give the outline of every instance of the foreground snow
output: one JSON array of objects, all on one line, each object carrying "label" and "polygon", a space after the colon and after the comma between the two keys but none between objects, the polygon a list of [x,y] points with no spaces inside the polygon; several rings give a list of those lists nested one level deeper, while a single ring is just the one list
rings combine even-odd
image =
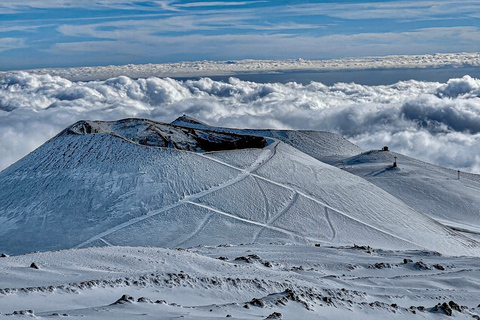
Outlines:
[{"label": "foreground snow", "polygon": [[[359,319],[389,318],[402,319],[434,319],[450,313],[457,319],[470,319],[480,314],[478,281],[480,281],[479,258],[444,257],[437,253],[424,251],[385,251],[363,246],[335,247],[304,246],[280,244],[249,244],[236,246],[197,247],[185,250],[131,247],[114,247],[77,249],[0,258],[0,318],[11,318],[12,314],[34,315],[38,318],[56,318],[60,316],[83,317],[90,319],[131,319],[138,316],[144,319],[212,319],[229,317],[236,319],[264,319],[275,313],[284,319],[352,318]],[[434,308],[439,304],[444,304],[444,308]],[[38,269],[29,267],[34,262]]]}]

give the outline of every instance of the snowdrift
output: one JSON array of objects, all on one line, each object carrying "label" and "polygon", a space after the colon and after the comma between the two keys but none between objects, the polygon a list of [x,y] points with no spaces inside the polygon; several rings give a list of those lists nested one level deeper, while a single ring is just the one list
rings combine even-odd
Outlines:
[{"label": "snowdrift", "polygon": [[24,158],[0,173],[0,222],[0,251],[15,254],[30,252],[109,245],[178,247],[259,242],[361,244],[390,249],[426,249],[454,255],[477,255],[480,247],[477,242],[437,222],[412,208],[391,194],[365,180],[319,160],[354,156],[360,149],[335,134],[311,132],[226,129],[211,127],[188,118],[181,118],[171,125],[136,119],[127,119],[116,122],[84,121],[74,124]]}]

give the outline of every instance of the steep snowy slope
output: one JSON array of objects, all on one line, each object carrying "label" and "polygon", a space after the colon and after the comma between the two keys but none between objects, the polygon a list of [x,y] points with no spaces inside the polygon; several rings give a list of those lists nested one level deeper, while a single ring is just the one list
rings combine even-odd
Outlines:
[{"label": "steep snowy slope", "polygon": [[[37,250],[41,251],[78,247],[110,245],[132,245],[178,247],[232,243],[283,241],[297,243],[319,242],[345,244],[359,243],[385,248],[405,248],[434,250],[449,254],[474,255],[479,254],[479,244],[413,210],[400,200],[363,179],[321,162],[278,140],[270,138],[267,147],[213,152],[205,152],[203,140],[216,144],[215,151],[225,144],[231,150],[232,141],[246,141],[235,146],[266,145],[265,139],[198,128],[184,128],[135,119],[128,119],[117,122],[80,122],[70,127],[29,155],[0,173],[0,220],[0,251],[16,254]],[[331,143],[326,134],[319,145]],[[326,147],[318,150],[318,154],[329,155]],[[157,146],[181,147],[181,150]]]},{"label": "steep snowy slope", "polygon": [[[345,171],[358,175],[400,199],[416,210],[424,213],[448,226],[458,230],[462,230],[473,237],[480,238],[480,176],[461,172],[459,180],[457,171],[451,170],[426,163],[394,152],[372,150],[344,160]],[[394,157],[397,157],[397,167],[393,168]],[[341,164],[336,164],[341,168]]]}]

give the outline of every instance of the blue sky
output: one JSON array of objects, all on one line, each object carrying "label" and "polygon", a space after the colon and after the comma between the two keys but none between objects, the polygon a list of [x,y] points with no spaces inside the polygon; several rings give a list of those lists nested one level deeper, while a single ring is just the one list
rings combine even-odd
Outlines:
[{"label": "blue sky", "polygon": [[462,0],[428,1],[272,1],[180,1],[158,0],[150,1],[118,0],[16,0],[0,2],[0,70],[9,70],[48,67],[89,66],[136,63],[156,63],[201,60],[276,59],[297,58],[318,59],[397,54],[424,54],[458,52],[480,52],[480,1]]}]

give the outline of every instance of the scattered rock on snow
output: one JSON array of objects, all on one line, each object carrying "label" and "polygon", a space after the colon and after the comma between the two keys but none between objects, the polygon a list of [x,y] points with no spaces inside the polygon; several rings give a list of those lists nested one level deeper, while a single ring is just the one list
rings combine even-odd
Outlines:
[{"label": "scattered rock on snow", "polygon": [[414,267],[419,270],[429,270],[431,269],[427,264],[422,261],[419,261],[415,263]]},{"label": "scattered rock on snow", "polygon": [[452,316],[453,314],[453,310],[460,312],[462,312],[464,308],[459,305],[453,301],[448,301],[450,302],[438,303],[433,309],[432,307],[432,312],[442,312],[446,314],[448,316]]},{"label": "scattered rock on snow", "polygon": [[35,317],[34,311],[32,310],[18,310],[20,311],[15,311],[11,314],[6,314],[9,315],[24,315],[28,316]]},{"label": "scattered rock on snow", "polygon": [[432,312],[442,312],[446,314],[448,316],[452,316],[452,312],[453,314],[451,307],[445,302],[442,304],[437,304],[432,310]]},{"label": "scattered rock on snow", "polygon": [[381,263],[376,263],[373,265],[369,265],[369,268],[372,269],[377,269],[392,268],[393,266],[389,263],[379,262]]},{"label": "scattered rock on snow", "polygon": [[375,250],[369,246],[361,246],[354,244],[354,245],[353,249],[357,250],[361,250],[365,251],[365,252],[370,254],[375,252]]},{"label": "scattered rock on snow", "polygon": [[294,271],[302,271],[306,270],[302,267],[304,266],[295,266],[291,267],[291,270]]},{"label": "scattered rock on snow", "polygon": [[30,268],[36,269],[40,269],[39,268],[33,261],[30,266]]},{"label": "scattered rock on snow", "polygon": [[0,258],[4,258],[9,257],[9,255],[5,253],[2,253],[0,256]]},{"label": "scattered rock on snow", "polygon": [[462,312],[462,308],[456,303],[453,301],[449,301],[448,305],[449,303],[449,306],[453,309],[451,310],[455,310],[461,312]]},{"label": "scattered rock on snow", "polygon": [[253,298],[249,303],[250,305],[262,308],[266,307],[265,306],[265,302],[261,299]]},{"label": "scattered rock on snow", "polygon": [[423,250],[422,255],[427,256],[434,256],[441,257],[442,255],[442,254],[436,251],[424,251]]},{"label": "scattered rock on snow", "polygon": [[445,269],[446,268],[439,264],[434,264],[433,267],[439,270],[444,271]]},{"label": "scattered rock on snow", "polygon": [[254,254],[251,254],[245,257],[245,256],[238,257],[233,260],[236,261],[243,261],[249,263],[253,263],[255,261],[260,261],[261,259],[258,255]]},{"label": "scattered rock on snow", "polygon": [[273,313],[266,317],[265,320],[270,319],[283,319],[283,315],[281,313],[277,312],[273,312]]},{"label": "scattered rock on snow", "polygon": [[134,298],[131,296],[124,294],[121,298],[117,300],[114,304],[119,304],[130,303],[134,302]]}]

